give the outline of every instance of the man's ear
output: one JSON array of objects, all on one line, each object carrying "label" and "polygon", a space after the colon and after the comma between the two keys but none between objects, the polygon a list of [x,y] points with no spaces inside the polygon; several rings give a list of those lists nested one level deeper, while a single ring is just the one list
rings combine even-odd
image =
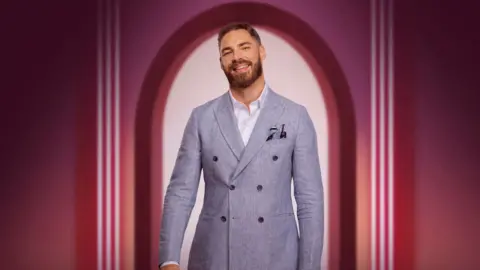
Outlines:
[{"label": "man's ear", "polygon": [[259,51],[260,57],[262,61],[265,60],[266,56],[266,51],[264,46],[262,45],[259,46]]}]

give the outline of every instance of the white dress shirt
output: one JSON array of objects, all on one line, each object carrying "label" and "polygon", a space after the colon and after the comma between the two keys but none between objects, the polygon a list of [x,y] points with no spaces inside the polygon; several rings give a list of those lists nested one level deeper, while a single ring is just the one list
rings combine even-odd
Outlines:
[{"label": "white dress shirt", "polygon": [[[264,87],[260,96],[248,106],[242,103],[234,98],[231,91],[229,91],[235,115],[237,122],[238,129],[240,133],[245,146],[246,146],[249,140],[261,110],[265,101],[268,90],[267,83]],[[174,264],[178,265],[178,262],[170,261],[162,263],[161,267],[166,266],[164,265]]]},{"label": "white dress shirt", "polygon": [[246,146],[249,140],[261,110],[264,104],[264,103],[268,90],[266,83],[265,86],[260,96],[248,106],[242,103],[235,99],[230,91],[229,91],[233,105],[234,113],[236,117],[238,129],[240,133],[245,146]]}]

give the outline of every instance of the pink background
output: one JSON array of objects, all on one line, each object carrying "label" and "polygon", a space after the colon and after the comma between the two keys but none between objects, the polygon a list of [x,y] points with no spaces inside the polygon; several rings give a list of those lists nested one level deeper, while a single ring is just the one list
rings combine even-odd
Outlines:
[{"label": "pink background", "polygon": [[[5,56],[0,111],[2,118],[2,169],[1,240],[2,266],[6,269],[75,269],[93,269],[96,263],[88,260],[95,251],[95,219],[95,198],[88,189],[96,184],[95,157],[88,156],[95,148],[95,108],[96,78],[96,3],[87,1],[58,2],[49,6],[36,2],[6,8],[8,15],[2,17],[6,38],[2,45]],[[405,221],[403,238],[409,244],[404,263],[418,269],[475,269],[480,267],[477,251],[479,221],[478,214],[478,115],[478,83],[476,65],[479,59],[473,41],[478,40],[474,4],[444,3],[423,1],[396,1],[396,86],[401,104],[413,104],[415,107],[398,107],[399,112],[410,118],[410,129],[404,131],[408,140],[400,143],[398,150],[411,155],[410,163],[397,167],[413,174],[413,178],[400,179],[407,184],[401,191],[409,200],[404,202],[407,215],[399,217]],[[351,87],[359,138],[369,138],[370,21],[368,1],[318,1],[300,4],[296,1],[275,1],[274,5],[293,13],[310,24],[332,49]],[[141,85],[152,59],[171,34],[188,19],[220,2],[208,1],[142,1],[123,1],[122,6],[121,79],[123,110],[122,132],[131,132],[135,106]],[[125,235],[125,265],[131,265],[129,245],[133,240]],[[127,203],[134,199],[127,196],[121,199]],[[126,215],[126,232],[131,221]],[[395,257],[403,258],[399,250]]]}]

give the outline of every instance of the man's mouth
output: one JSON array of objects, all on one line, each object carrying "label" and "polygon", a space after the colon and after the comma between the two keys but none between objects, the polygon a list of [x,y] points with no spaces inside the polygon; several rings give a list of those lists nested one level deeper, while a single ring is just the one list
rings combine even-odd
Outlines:
[{"label": "man's mouth", "polygon": [[250,65],[248,64],[240,64],[242,65],[238,65],[232,69],[236,73],[242,73],[247,72],[250,67]]}]

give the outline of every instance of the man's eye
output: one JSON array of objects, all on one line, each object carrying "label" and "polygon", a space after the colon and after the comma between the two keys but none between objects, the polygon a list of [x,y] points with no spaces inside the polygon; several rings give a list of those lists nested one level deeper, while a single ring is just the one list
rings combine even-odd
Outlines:
[{"label": "man's eye", "polygon": [[224,51],[223,56],[225,56],[231,53],[231,51],[227,51],[229,52],[225,52]]},{"label": "man's eye", "polygon": [[250,47],[243,47],[242,50],[246,50],[250,49]]}]

